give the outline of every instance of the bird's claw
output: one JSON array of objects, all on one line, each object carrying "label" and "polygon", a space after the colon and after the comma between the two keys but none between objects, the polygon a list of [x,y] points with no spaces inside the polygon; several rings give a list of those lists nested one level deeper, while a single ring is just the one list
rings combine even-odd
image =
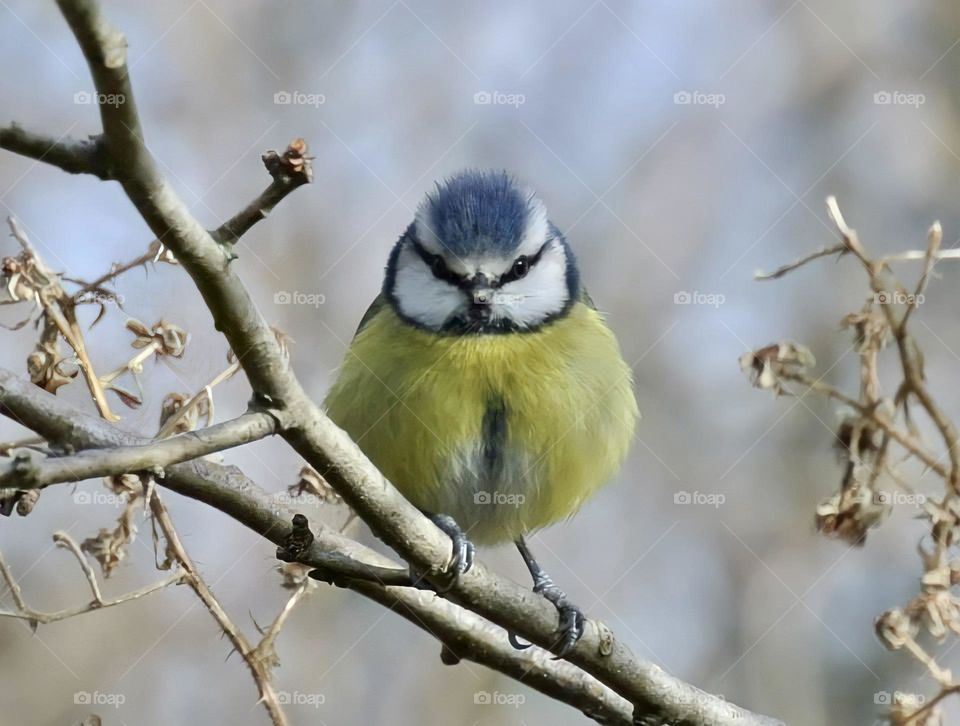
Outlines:
[{"label": "bird's claw", "polygon": [[[449,580],[444,586],[428,585],[422,573],[416,573],[416,577],[412,578],[417,586],[433,590],[440,594],[446,593],[455,586],[461,576],[471,569],[475,560],[476,548],[456,522],[451,516],[444,514],[427,514],[428,518],[442,531],[450,537],[452,544],[452,555],[444,573]],[[412,570],[411,575],[415,575]]]},{"label": "bird's claw", "polygon": [[568,654],[583,635],[586,619],[582,611],[568,599],[565,593],[553,583],[549,576],[544,573],[536,580],[533,590],[552,603],[558,612],[558,628],[559,638],[555,644],[555,659],[563,658]]},{"label": "bird's claw", "polygon": [[555,659],[562,659],[568,654],[583,635],[585,622],[585,617],[582,611],[576,606],[568,602],[557,606],[559,617],[559,624],[558,629],[560,633]]}]

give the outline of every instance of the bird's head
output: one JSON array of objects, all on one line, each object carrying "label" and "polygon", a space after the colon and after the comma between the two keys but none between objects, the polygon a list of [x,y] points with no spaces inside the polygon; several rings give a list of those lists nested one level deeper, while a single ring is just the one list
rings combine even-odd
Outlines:
[{"label": "bird's head", "polygon": [[401,318],[424,329],[454,334],[532,331],[566,313],[578,296],[579,282],[575,259],[561,233],[549,222],[544,204],[529,190],[519,186],[504,172],[465,171],[441,183],[420,203],[415,219],[393,249],[387,267],[383,293]]}]

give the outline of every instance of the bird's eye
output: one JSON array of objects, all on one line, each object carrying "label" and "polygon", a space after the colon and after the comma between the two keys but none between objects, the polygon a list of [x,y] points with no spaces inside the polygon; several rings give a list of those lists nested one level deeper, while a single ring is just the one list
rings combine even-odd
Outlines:
[{"label": "bird's eye", "polygon": [[438,255],[431,260],[431,270],[435,276],[441,278],[445,276],[447,272],[447,268],[442,257]]},{"label": "bird's eye", "polygon": [[525,256],[520,256],[515,261],[511,270],[511,276],[515,279],[523,278],[527,273],[529,269],[529,259]]}]

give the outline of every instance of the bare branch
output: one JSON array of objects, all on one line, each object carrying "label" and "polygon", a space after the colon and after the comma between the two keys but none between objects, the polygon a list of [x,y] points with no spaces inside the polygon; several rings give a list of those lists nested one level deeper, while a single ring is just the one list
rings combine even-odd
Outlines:
[{"label": "bare branch", "polygon": [[[141,598],[172,585],[181,583],[185,573],[178,570],[164,579],[112,599],[105,600],[98,598],[99,588],[95,588],[95,599],[83,605],[53,612],[43,612],[35,610],[28,606],[23,598],[21,590],[0,552],[0,576],[10,590],[16,609],[12,611],[0,610],[0,617],[15,618],[29,621],[33,627],[56,622],[94,611],[112,607]],[[88,579],[95,576],[80,552],[78,557]]]},{"label": "bare branch", "polygon": [[754,279],[760,281],[775,279],[779,278],[792,271],[797,269],[810,262],[819,258],[836,254],[841,256],[849,251],[845,244],[841,243],[828,247],[824,247],[797,260],[782,266],[771,272],[757,271],[754,275]]},{"label": "bare branch", "polygon": [[[246,373],[256,396],[274,410],[280,422],[280,434],[317,470],[322,472],[350,507],[360,515],[380,537],[418,571],[441,583],[451,552],[451,540],[413,506],[376,469],[347,434],[334,425],[308,396],[291,370],[282,348],[231,265],[232,251],[220,243],[195,220],[160,171],[145,144],[125,62],[125,39],[106,21],[95,0],[57,0],[86,58],[98,93],[124,100],[116,104],[100,104],[104,142],[115,176],[157,239],[169,248],[194,281],[213,316],[217,329],[223,332]],[[772,723],[770,719],[745,712],[672,677],[653,664],[638,659],[605,628],[591,621],[567,659],[634,704],[634,717],[682,723],[749,726]],[[556,643],[557,618],[555,608],[543,598],[477,564],[457,581],[446,597],[547,650]],[[284,535],[291,529],[287,523],[282,530],[262,512],[250,510],[250,502],[236,503],[233,492],[230,501],[243,509],[243,516],[268,524],[271,540]],[[15,408],[7,397],[13,386],[6,379],[0,386],[0,407]],[[78,437],[75,430],[66,438],[75,441]],[[199,465],[195,461],[174,468]]]},{"label": "bare branch", "polygon": [[[940,642],[949,634],[960,637],[960,601],[953,588],[960,583],[960,563],[952,556],[960,535],[960,442],[955,424],[935,400],[924,375],[923,355],[907,327],[925,294],[935,266],[940,260],[960,257],[957,250],[941,250],[942,230],[936,221],[928,230],[926,251],[911,251],[877,258],[870,255],[853,228],[845,221],[835,197],[827,198],[828,213],[842,238],[842,246],[854,254],[865,269],[872,295],[861,310],[845,316],[843,325],[854,330],[854,344],[860,358],[860,392],[858,400],[808,374],[803,366],[789,366],[769,353],[784,348],[783,344],[764,347],[740,358],[756,386],[781,391],[785,381],[800,383],[809,390],[844,404],[842,420],[835,437],[847,463],[837,492],[817,507],[817,522],[822,531],[856,544],[864,544],[868,528],[878,526],[888,514],[892,500],[877,488],[882,475],[886,474],[903,490],[914,495],[921,517],[930,526],[917,547],[923,567],[919,592],[908,604],[885,611],[875,621],[876,634],[887,648],[906,651],[925,668],[940,689],[936,696],[926,701],[912,694],[898,692],[889,710],[889,722],[899,724],[940,723],[939,703],[947,696],[960,691],[960,685],[923,642],[927,635]],[[917,493],[898,469],[900,463],[917,459],[944,480],[943,498]],[[895,343],[902,377],[892,398],[881,395],[878,359],[891,340]],[[938,430],[946,451],[938,457],[924,442],[909,407],[918,401]],[[911,293],[897,278],[890,262],[923,259],[923,270]],[[889,443],[897,442],[906,452],[902,462],[889,462]],[[802,261],[808,261],[824,255],[816,252]],[[800,265],[793,264],[780,269],[786,272]],[[897,421],[902,411],[903,423]]]},{"label": "bare branch", "polygon": [[299,187],[312,181],[311,157],[307,156],[307,143],[299,138],[292,141],[283,153],[279,154],[275,151],[268,151],[262,157],[263,162],[273,179],[272,183],[254,200],[240,212],[211,233],[214,240],[220,243],[234,243],[258,222],[266,218],[273,208],[289,194]]},{"label": "bare branch", "polygon": [[8,217],[8,222],[12,235],[22,247],[27,258],[33,261],[46,284],[35,293],[37,301],[43,309],[46,316],[77,356],[91,395],[102,415],[109,421],[120,420],[111,410],[104,391],[87,351],[82,331],[77,322],[73,301],[64,291],[59,281],[59,277],[49,269],[32,244],[25,232],[13,217]]},{"label": "bare branch", "polygon": [[85,173],[94,175],[103,180],[112,179],[105,150],[99,137],[92,137],[87,140],[76,140],[62,137],[58,139],[38,134],[25,130],[15,123],[0,128],[0,147],[26,157],[52,165],[72,174]]},{"label": "bare branch", "polygon": [[90,449],[73,455],[36,460],[28,455],[20,455],[5,462],[0,458],[0,488],[28,489],[45,487],[57,483],[82,481],[89,479],[143,471],[148,471],[161,478],[165,467],[235,447],[273,435],[277,428],[277,422],[270,414],[253,412],[201,430],[184,433],[148,444],[100,449]]},{"label": "bare branch", "polygon": [[80,290],[73,294],[75,299],[83,293],[99,289],[104,285],[122,274],[136,268],[160,261],[169,262],[176,262],[166,252],[159,240],[153,240],[148,246],[147,251],[135,258],[124,263],[112,265],[110,270],[90,282],[71,280],[81,285]]},{"label": "bare branch", "polygon": [[[517,652],[507,642],[504,631],[479,616],[431,593],[412,588],[406,570],[397,567],[396,563],[329,528],[321,527],[311,548],[299,560],[319,570],[328,582],[353,590],[394,610],[435,637],[447,632],[455,653],[520,679],[526,684],[604,721],[620,724],[631,724],[631,705],[610,689],[568,662],[552,659],[548,652],[535,648]],[[166,488],[214,507],[281,547],[291,532],[290,521],[296,511],[279,503],[235,467],[225,467],[198,459],[169,467],[161,484]],[[75,409],[66,402],[18,379],[12,374],[0,368],[0,411],[17,419],[52,442],[71,442],[76,448],[98,448],[135,445],[150,442]],[[686,690],[664,690],[664,698],[690,702],[707,696],[686,685]],[[702,722],[747,726],[775,722],[750,718],[743,720],[726,720]],[[657,682],[661,688],[667,689],[674,680],[661,672]]]},{"label": "bare branch", "polygon": [[103,601],[96,575],[93,569],[83,553],[80,546],[76,543],[70,535],[62,531],[58,531],[53,533],[53,539],[56,545],[67,549],[75,556],[87,581],[91,589],[95,604],[102,605]]},{"label": "bare branch", "polygon": [[194,563],[184,548],[174,528],[168,512],[158,495],[155,493],[150,499],[150,507],[156,522],[162,530],[167,543],[167,554],[175,560],[184,571],[184,580],[194,591],[247,664],[260,691],[260,699],[268,713],[274,726],[286,726],[288,722],[279,702],[276,691],[272,687],[270,668],[227,614],[197,569]]}]

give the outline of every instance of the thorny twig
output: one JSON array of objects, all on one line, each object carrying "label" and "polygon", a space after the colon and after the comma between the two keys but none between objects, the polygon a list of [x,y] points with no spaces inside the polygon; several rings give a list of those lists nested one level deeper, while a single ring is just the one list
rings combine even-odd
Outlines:
[{"label": "thorny twig", "polygon": [[27,621],[34,630],[39,625],[60,621],[86,613],[111,607],[135,600],[172,585],[182,583],[185,573],[178,568],[168,576],[154,583],[111,599],[103,599],[96,576],[76,542],[64,532],[56,532],[53,539],[58,545],[66,548],[75,555],[92,592],[93,599],[86,604],[53,612],[43,612],[35,610],[26,604],[19,585],[0,552],[0,576],[8,588],[14,603],[14,610],[0,610],[0,617],[15,618]]},{"label": "thorny twig", "polygon": [[[960,441],[955,425],[931,393],[925,378],[922,353],[909,330],[909,323],[924,298],[935,266],[940,260],[960,258],[960,251],[941,249],[942,229],[936,221],[928,231],[926,248],[877,258],[870,255],[853,228],[847,224],[834,197],[827,199],[827,211],[843,241],[756,278],[763,280],[779,277],[829,253],[853,254],[866,272],[871,294],[862,310],[847,316],[843,323],[854,332],[854,342],[860,358],[860,394],[854,398],[809,373],[813,355],[797,344],[774,344],[744,355],[740,363],[758,387],[795,395],[790,383],[844,405],[836,440],[847,461],[839,491],[817,508],[817,524],[824,533],[862,545],[870,528],[879,525],[891,508],[891,497],[878,487],[886,475],[921,509],[930,529],[929,545],[922,542],[919,549],[923,566],[920,592],[909,604],[884,612],[875,622],[877,636],[891,649],[904,649],[923,665],[941,689],[925,703],[922,698],[898,691],[887,718],[896,726],[934,726],[941,723],[940,703],[947,696],[960,691],[960,684],[919,642],[921,630],[942,641],[949,633],[960,638],[960,600],[953,589],[960,584],[960,561],[950,559],[949,550],[960,541]],[[917,493],[899,469],[909,459],[916,459],[945,482],[942,499]],[[896,351],[902,377],[892,397],[883,395],[877,360],[892,341]],[[919,405],[930,418],[940,438],[943,453],[938,453],[924,440],[912,416],[911,405]],[[891,262],[923,261],[921,275],[911,290],[900,282],[891,268]],[[901,462],[891,463],[891,443],[899,445],[905,451]]]},{"label": "thorny twig", "polygon": [[166,557],[184,570],[184,581],[191,587],[248,666],[260,693],[260,699],[268,713],[274,726],[286,726],[287,720],[271,681],[271,670],[279,663],[272,645],[286,618],[305,592],[310,582],[306,580],[288,601],[272,626],[268,629],[260,643],[254,647],[231,619],[198,571],[192,559],[186,551],[158,494],[154,492],[150,499],[150,508],[155,521],[163,533],[166,544]]},{"label": "thorny twig", "polygon": [[35,302],[40,305],[47,320],[55,326],[57,330],[74,352],[79,362],[92,397],[103,417],[110,421],[120,420],[111,410],[105,396],[105,392],[95,372],[87,351],[82,331],[77,321],[74,301],[66,294],[59,281],[59,277],[46,266],[24,231],[12,216],[7,220],[13,236],[23,248],[23,257],[28,266],[32,265],[38,274],[40,284],[36,285],[32,290]]},{"label": "thorny twig", "polygon": [[[436,584],[446,583],[451,539],[408,502],[310,398],[288,363],[284,345],[264,319],[236,271],[232,237],[262,217],[262,212],[278,200],[271,197],[225,233],[207,231],[190,213],[163,174],[146,143],[126,62],[126,40],[105,18],[96,0],[58,0],[58,5],[85,56],[97,92],[125,98],[124,104],[99,104],[103,133],[88,147],[66,139],[55,146],[48,161],[70,171],[84,170],[117,181],[157,239],[171,251],[200,291],[217,327],[235,353],[259,401],[268,401],[281,424],[280,435],[318,471],[325,471],[336,491],[407,564]],[[671,723],[699,726],[756,726],[776,723],[773,719],[746,711],[673,677],[654,664],[637,657],[601,623],[592,620],[564,662],[552,662],[547,651],[556,641],[557,611],[546,599],[476,563],[449,588],[444,599],[409,588],[385,587],[379,583],[352,582],[350,587],[415,621],[423,621],[452,651],[485,663],[575,707],[596,720]],[[274,542],[283,534],[271,509],[254,504],[250,491],[212,488],[190,474],[204,468],[201,460],[175,466],[174,483],[190,495],[231,512]],[[56,432],[64,445],[88,436],[73,424],[65,434],[59,422],[41,413],[54,407],[34,390],[26,393],[0,371],[9,398],[0,397],[0,406],[10,413],[14,407],[37,428]],[[11,127],[0,128],[0,147],[36,157],[40,136]],[[496,630],[473,631],[492,622],[541,647],[524,654],[507,650]],[[339,551],[356,549],[356,543],[325,533],[323,539]],[[294,154],[279,160],[309,167],[309,161],[298,144]],[[98,445],[110,445],[122,439],[99,428]],[[314,546],[307,556],[320,567],[329,558]]]}]

